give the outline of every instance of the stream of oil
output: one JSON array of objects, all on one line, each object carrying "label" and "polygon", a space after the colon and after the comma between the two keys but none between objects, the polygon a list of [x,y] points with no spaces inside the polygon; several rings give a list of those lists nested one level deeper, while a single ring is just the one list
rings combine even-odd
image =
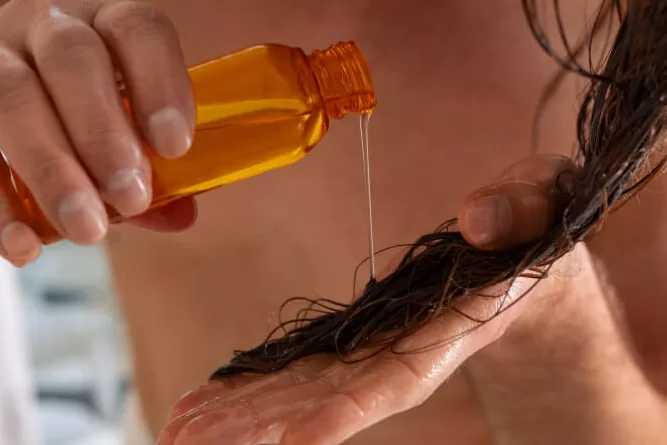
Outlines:
[{"label": "stream of oil", "polygon": [[372,205],[371,182],[369,150],[368,135],[368,128],[371,112],[362,112],[360,116],[360,129],[365,183],[365,189],[367,201],[368,223],[369,256],[370,268],[370,278],[372,282],[376,277],[375,254],[375,244],[373,226],[373,214]]}]

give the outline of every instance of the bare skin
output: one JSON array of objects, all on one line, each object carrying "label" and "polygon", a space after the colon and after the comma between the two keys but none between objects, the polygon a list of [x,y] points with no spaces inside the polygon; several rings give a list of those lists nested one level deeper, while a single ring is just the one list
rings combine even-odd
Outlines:
[{"label": "bare skin", "polygon": [[[665,351],[660,294],[662,274],[652,265],[664,263],[666,244],[654,241],[664,215],[665,201],[656,193],[648,206],[623,213],[591,248],[603,261],[595,264],[583,247],[560,263],[557,273],[520,304],[453,349],[407,359],[414,377],[389,358],[368,364],[367,374],[329,362],[310,361],[301,366],[307,384],[294,388],[287,373],[256,382],[242,380],[209,385],[186,397],[172,411],[161,445],[207,444],[206,438],[188,433],[175,440],[191,419],[189,409],[205,410],[212,397],[225,402],[202,425],[214,429],[208,440],[237,444],[284,440],[284,444],[338,443],[348,437],[351,444],[458,443],[469,445],[538,443],[625,444],[655,443],[665,433],[663,400]],[[151,116],[165,109],[177,109],[187,124],[192,112],[172,36],[179,34],[187,65],[254,43],[272,41],[319,49],[341,39],[357,39],[369,59],[381,105],[370,123],[378,245],[408,242],[458,212],[463,220],[485,188],[463,201],[470,191],[497,180],[501,169],[530,154],[530,128],[537,96],[556,68],[529,36],[518,2],[493,0],[432,2],[423,7],[385,0],[326,3],[303,0],[286,5],[270,1],[176,0],[154,2],[174,23],[175,29],[139,1],[11,1],[0,11],[2,41],[20,58],[22,48],[34,52],[48,40],[38,34],[63,22],[48,6],[56,6],[109,39],[115,31],[162,25],[145,47],[129,46],[138,39],[118,40],[126,52],[127,72],[146,74],[146,83],[134,93],[145,106],[138,120],[149,137]],[[219,190],[198,198],[199,222],[185,232],[163,234],[126,225],[109,233],[108,247],[133,346],[137,386],[148,425],[157,437],[167,423],[170,407],[230,357],[232,349],[255,345],[276,322],[275,309],[289,295],[322,295],[343,300],[351,298],[351,272],[367,251],[357,124],[349,120],[335,123],[325,141],[300,164]],[[60,203],[78,189],[120,208],[129,216],[142,211],[137,195],[117,197],[118,187],[95,189],[92,184],[108,184],[116,170],[137,170],[147,179],[142,158],[122,157],[132,146],[112,104],[83,113],[67,101],[73,94],[71,78],[49,74],[68,71],[77,76],[70,62],[61,68],[45,66],[39,76],[52,78],[63,104],[53,115],[68,111],[64,129],[51,122],[32,145],[38,149],[56,140],[62,153],[82,153],[84,162],[108,155],[115,171],[93,170],[94,182],[72,163],[59,162],[62,190],[34,180],[30,185],[58,222]],[[547,113],[540,151],[567,155],[573,144],[575,89],[563,89]],[[159,231],[183,229],[195,219],[192,202],[183,202],[158,214],[143,216],[136,223]],[[315,371],[324,369],[347,386],[346,393],[367,401],[377,394],[387,395],[378,406],[360,410],[332,396],[332,388],[309,385]],[[0,119],[0,146],[27,172],[39,167],[39,156],[21,147],[11,125]],[[107,140],[76,142],[71,127],[94,111],[118,128],[104,129]],[[239,404],[237,391],[247,391],[272,429],[232,431],[248,404]],[[6,247],[3,254],[19,266],[37,257],[40,248],[25,227],[10,237],[21,252],[14,256]],[[166,156],[177,156],[188,133],[175,123],[154,136],[153,143]],[[538,237],[548,204],[542,199],[521,210],[521,220]],[[63,234],[79,243],[96,242],[105,235],[106,221],[100,222]],[[421,333],[422,339],[441,336],[464,327],[459,320],[444,320]],[[579,31],[585,1],[565,1],[569,23]],[[531,181],[535,165],[551,165],[549,160],[528,159],[512,179]],[[296,404],[311,397],[318,402],[302,414],[276,409],[287,401]],[[490,228],[479,215],[463,225],[471,239]],[[84,90],[96,95],[110,81],[102,68]],[[502,194],[518,201],[540,189],[535,185],[518,193],[504,188]],[[626,231],[641,222],[640,241],[630,241]],[[518,236],[516,230],[495,238],[496,248]],[[88,72],[103,59],[79,61]],[[596,274],[606,269],[619,273],[608,280]],[[12,220],[0,211],[0,231]],[[348,417],[331,422],[340,407]],[[137,6],[147,15],[125,15]],[[150,67],[142,63],[146,54],[153,54]],[[621,274],[630,260],[636,270]],[[474,307],[485,313],[494,307]]]}]

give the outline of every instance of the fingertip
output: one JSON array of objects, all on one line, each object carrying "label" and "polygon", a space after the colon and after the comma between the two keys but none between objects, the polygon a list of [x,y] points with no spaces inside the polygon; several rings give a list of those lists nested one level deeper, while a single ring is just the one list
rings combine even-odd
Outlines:
[{"label": "fingertip", "polygon": [[67,237],[73,242],[83,245],[88,245],[96,243],[102,240],[106,234],[108,226],[108,217],[102,204],[93,193],[83,190],[79,190],[69,195],[61,201],[58,210],[59,219]]},{"label": "fingertip", "polygon": [[468,242],[480,248],[492,248],[507,237],[512,229],[513,217],[512,206],[507,198],[500,194],[478,194],[466,200],[459,213],[459,223],[462,233]]},{"label": "fingertip", "polygon": [[191,418],[177,430],[172,431],[173,445],[206,445],[252,443],[257,443],[254,439],[261,431],[261,426],[257,417],[258,415],[249,403],[236,406],[226,407],[222,406],[217,409],[208,410]]},{"label": "fingertip", "polygon": [[221,391],[227,390],[227,386],[224,382],[218,381],[208,381],[208,382],[184,394],[170,409],[167,416],[167,421],[170,422],[175,419],[180,417],[205,403],[209,400],[214,398]]},{"label": "fingertip", "polygon": [[513,248],[537,239],[545,234],[549,227],[551,219],[551,207],[548,196],[535,184],[522,181],[509,181],[477,191],[465,201],[459,212],[459,224],[462,235],[472,245],[483,250],[496,250]]},{"label": "fingertip", "polygon": [[177,158],[185,154],[189,150],[192,143],[193,133],[193,129],[182,111],[172,107],[168,107],[153,113],[148,120],[147,127],[147,137],[153,149],[160,155],[166,158]]},{"label": "fingertip", "polygon": [[150,181],[145,178],[146,175],[139,169],[125,169],[112,174],[109,178],[103,196],[107,202],[113,206],[118,212],[126,217],[132,217],[140,214],[144,212],[149,208],[152,197],[152,190]]},{"label": "fingertip", "polygon": [[33,262],[38,258],[42,250],[42,244],[34,231],[22,222],[15,221],[8,224],[4,227],[0,233],[0,245],[7,260],[11,262],[16,267],[24,267]]}]

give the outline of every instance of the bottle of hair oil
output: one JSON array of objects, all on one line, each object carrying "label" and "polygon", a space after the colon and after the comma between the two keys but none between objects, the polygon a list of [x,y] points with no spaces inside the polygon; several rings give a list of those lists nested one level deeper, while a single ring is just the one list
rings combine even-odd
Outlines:
[{"label": "bottle of hair oil", "polygon": [[[317,50],[308,56],[302,49],[274,44],[255,46],[200,64],[188,69],[195,96],[197,116],[193,142],[189,152],[177,160],[158,157],[145,142],[144,146],[152,166],[153,198],[151,210],[185,196],[191,196],[280,167],[289,165],[304,157],[326,135],[330,119],[340,119],[348,114],[372,111],[376,105],[375,92],[367,64],[357,44],[353,42],[336,43],[325,50]],[[62,239],[19,177],[0,158],[0,193],[4,193],[17,217],[30,226],[46,245]],[[115,210],[107,206],[111,222],[123,221]]]}]

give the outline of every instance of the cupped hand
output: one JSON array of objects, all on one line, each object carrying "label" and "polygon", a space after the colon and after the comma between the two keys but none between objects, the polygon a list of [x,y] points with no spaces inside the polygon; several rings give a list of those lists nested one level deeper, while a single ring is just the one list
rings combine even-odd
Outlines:
[{"label": "cupped hand", "polygon": [[[285,370],[266,376],[243,375],[219,381],[212,381],[183,397],[171,410],[168,425],[159,438],[158,445],[244,445],[267,444],[294,445],[335,445],[388,417],[416,406],[423,402],[472,354],[501,337],[508,326],[520,317],[526,299],[516,300],[534,284],[532,279],[520,278],[504,293],[505,298],[476,298],[462,299],[457,311],[446,312],[400,343],[397,350],[414,351],[442,340],[442,346],[415,353],[398,354],[386,352],[355,364],[344,364],[334,356],[316,356],[296,362]],[[555,206],[557,177],[567,187],[567,174],[575,175],[575,169],[568,159],[540,155],[523,161],[505,171],[496,183],[476,191],[467,198],[459,212],[460,229],[468,241],[483,249],[501,249],[513,247],[539,237],[548,229]],[[557,275],[540,282],[540,292],[557,292],[561,278]],[[470,318],[490,321],[480,324]],[[465,313],[472,318],[460,316],[456,313]]]},{"label": "cupped hand", "polygon": [[[152,198],[150,166],[141,139],[148,141],[157,154],[167,157],[177,157],[189,150],[194,126],[194,100],[176,32],[170,20],[146,0],[11,0],[0,8],[0,147],[4,156],[61,236],[79,244],[95,243],[104,237],[109,224],[105,203],[127,218],[142,214],[135,223],[154,230],[180,230],[190,225],[195,217],[194,201],[189,200],[146,214]],[[6,193],[0,196],[0,254],[16,265],[23,265],[35,259],[41,251],[41,243],[34,230],[21,220]],[[133,107],[131,120],[118,92],[123,87]]]}]

